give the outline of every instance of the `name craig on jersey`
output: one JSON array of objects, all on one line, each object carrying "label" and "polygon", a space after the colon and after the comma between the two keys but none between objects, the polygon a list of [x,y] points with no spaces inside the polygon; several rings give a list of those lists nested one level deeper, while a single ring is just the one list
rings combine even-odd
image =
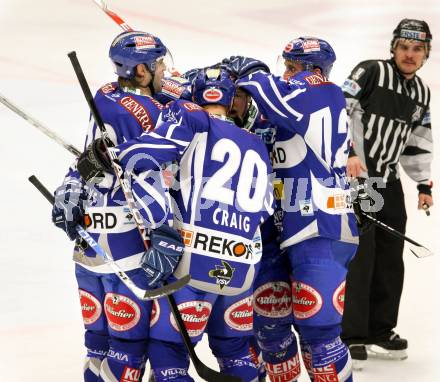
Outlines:
[{"label": "name craig on jersey", "polygon": [[233,211],[231,212],[224,210],[220,208],[216,208],[213,213],[213,222],[218,225],[226,226],[231,228],[235,228],[240,230],[244,230],[245,232],[249,232],[250,228],[250,220],[249,216],[244,216],[238,213]]}]

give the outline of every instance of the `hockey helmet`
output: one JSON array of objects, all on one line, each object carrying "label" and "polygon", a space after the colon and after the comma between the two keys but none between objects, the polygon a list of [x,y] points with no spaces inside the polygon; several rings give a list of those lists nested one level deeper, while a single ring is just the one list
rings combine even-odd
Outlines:
[{"label": "hockey helmet", "polygon": [[201,106],[212,104],[222,105],[228,108],[231,106],[235,92],[235,86],[229,74],[226,70],[218,68],[207,68],[200,70],[193,82],[192,91],[193,101]]},{"label": "hockey helmet", "polygon": [[302,63],[305,70],[311,71],[315,68],[319,68],[324,76],[328,77],[332,68],[333,64],[336,59],[336,56],[334,51],[330,44],[324,40],[313,37],[300,37],[289,42],[284,49],[282,56],[285,60],[286,59]]},{"label": "hockey helmet", "polygon": [[130,32],[124,32],[118,35],[112,42],[109,52],[109,56],[114,65],[115,73],[120,77],[127,79],[132,79],[135,75],[135,69],[138,64],[145,64],[151,73],[155,74],[156,64],[159,59],[167,57],[171,62],[166,62],[167,66],[172,66],[172,59],[171,55],[165,46],[158,37],[144,32],[136,31]]},{"label": "hockey helmet", "polygon": [[408,19],[402,19],[399,23],[393,32],[393,37],[391,41],[390,50],[392,54],[394,50],[398,39],[404,39],[420,41],[426,43],[426,56],[428,59],[431,48],[431,44],[432,36],[428,25],[424,20]]}]

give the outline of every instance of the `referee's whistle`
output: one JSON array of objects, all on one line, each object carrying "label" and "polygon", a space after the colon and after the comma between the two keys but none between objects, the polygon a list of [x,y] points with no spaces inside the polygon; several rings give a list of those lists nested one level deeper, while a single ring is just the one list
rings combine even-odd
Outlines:
[{"label": "referee's whistle", "polygon": [[430,216],[429,205],[425,203],[422,205],[423,210],[424,210],[427,216]]}]

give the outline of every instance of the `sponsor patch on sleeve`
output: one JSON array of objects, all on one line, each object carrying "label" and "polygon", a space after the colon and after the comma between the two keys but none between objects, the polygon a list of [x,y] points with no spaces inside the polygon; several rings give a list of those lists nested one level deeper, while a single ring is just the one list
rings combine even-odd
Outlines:
[{"label": "sponsor patch on sleeve", "polygon": [[356,96],[359,92],[361,89],[361,88],[357,82],[353,80],[347,78],[342,86],[342,90],[347,93],[353,96]]},{"label": "sponsor patch on sleeve", "polygon": [[431,124],[431,117],[429,109],[424,115],[422,122],[422,126],[423,125]]}]

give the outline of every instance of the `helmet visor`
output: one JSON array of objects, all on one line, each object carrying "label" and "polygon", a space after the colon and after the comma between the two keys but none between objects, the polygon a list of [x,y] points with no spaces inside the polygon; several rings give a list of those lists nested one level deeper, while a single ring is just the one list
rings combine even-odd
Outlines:
[{"label": "helmet visor", "polygon": [[306,70],[313,70],[313,66],[310,64],[303,62],[305,61],[287,59],[280,55],[279,55],[277,60],[276,69],[276,74],[286,80],[296,74]]},{"label": "helmet visor", "polygon": [[175,69],[174,65],[174,61],[171,53],[167,48],[165,55],[161,56],[156,59],[156,68],[158,68],[164,71],[164,73],[165,77],[178,76],[179,74],[177,70]]}]

